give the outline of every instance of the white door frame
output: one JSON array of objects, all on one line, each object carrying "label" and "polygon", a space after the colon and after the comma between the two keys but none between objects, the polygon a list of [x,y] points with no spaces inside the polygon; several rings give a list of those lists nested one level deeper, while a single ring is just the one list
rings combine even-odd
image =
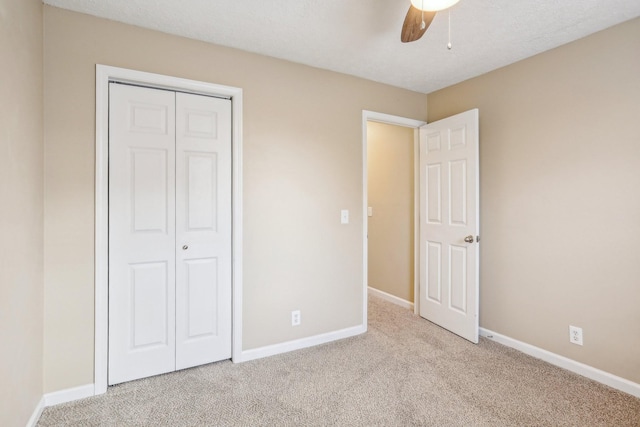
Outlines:
[{"label": "white door frame", "polygon": [[242,127],[243,93],[241,88],[232,87],[96,64],[96,114],[95,161],[95,342],[94,365],[94,395],[103,394],[107,389],[108,333],[108,138],[108,107],[109,81],[115,81],[157,88],[228,98],[232,100],[232,361],[240,360],[242,349],[242,164],[243,144]]},{"label": "white door frame", "polygon": [[412,128],[414,131],[414,313],[419,314],[419,228],[419,128],[427,123],[426,122],[418,120],[365,110],[363,110],[362,118],[363,152],[363,268],[363,324],[367,329],[367,308],[368,286],[368,217],[367,213],[368,201],[368,172],[367,141],[368,137],[367,132],[367,122],[369,121]]}]

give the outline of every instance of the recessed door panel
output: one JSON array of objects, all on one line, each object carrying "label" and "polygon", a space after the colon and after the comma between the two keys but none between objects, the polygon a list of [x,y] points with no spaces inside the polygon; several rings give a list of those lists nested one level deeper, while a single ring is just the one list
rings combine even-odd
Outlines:
[{"label": "recessed door panel", "polygon": [[185,108],[182,113],[186,118],[185,122],[184,135],[188,137],[204,138],[216,140],[218,136],[218,115],[216,111],[200,110]]},{"label": "recessed door panel", "polygon": [[466,314],[467,310],[466,297],[467,299],[467,247],[452,245],[449,248],[449,278],[448,282],[449,294],[449,305],[450,309],[455,310],[462,314]]},{"label": "recessed door panel", "polygon": [[441,149],[441,136],[440,132],[436,132],[434,133],[430,133],[426,135],[427,142],[426,143],[426,148],[428,152],[440,151]]},{"label": "recessed door panel", "polygon": [[218,299],[217,266],[217,258],[207,259],[189,260],[185,261],[187,277],[186,278],[186,286],[188,305],[187,313],[188,317],[187,332],[187,340],[197,339],[212,335],[217,335],[218,326],[217,307],[214,303]]},{"label": "recessed door panel", "polygon": [[130,149],[131,160],[130,165],[132,169],[129,173],[132,179],[131,201],[133,225],[134,232],[156,232],[167,233],[167,214],[169,207],[169,192],[167,179],[168,167],[167,160],[168,154],[166,149]]},{"label": "recessed door panel", "polygon": [[442,262],[442,250],[441,243],[437,242],[427,242],[426,249],[427,247],[427,298],[434,303],[440,304],[442,300],[442,276],[441,272]]},{"label": "recessed door panel", "polygon": [[449,215],[449,224],[453,226],[463,226],[467,224],[467,184],[466,159],[449,161],[449,169],[448,173],[449,179]]},{"label": "recessed door panel", "polygon": [[425,187],[426,187],[428,203],[427,216],[427,223],[438,224],[442,222],[442,206],[441,173],[442,171],[441,164],[437,164],[429,164],[427,167],[427,174],[426,172],[427,181]]},{"label": "recessed door panel", "polygon": [[167,270],[166,262],[148,263],[130,265],[130,300],[133,305],[130,309],[131,341],[131,351],[156,346],[168,346],[168,335],[169,309],[168,305],[169,297]]},{"label": "recessed door panel", "polygon": [[148,104],[132,101],[128,101],[129,111],[129,132],[160,134],[167,134],[168,126],[168,115],[169,107],[164,105],[152,104]]},{"label": "recessed door panel", "polygon": [[186,152],[185,156],[187,160],[187,180],[186,191],[188,215],[186,215],[187,221],[187,227],[189,231],[206,230],[217,231],[217,153],[190,153]]},{"label": "recessed door panel", "polygon": [[466,148],[466,126],[461,126],[450,129],[450,142],[449,146],[451,151],[452,150],[462,149]]}]

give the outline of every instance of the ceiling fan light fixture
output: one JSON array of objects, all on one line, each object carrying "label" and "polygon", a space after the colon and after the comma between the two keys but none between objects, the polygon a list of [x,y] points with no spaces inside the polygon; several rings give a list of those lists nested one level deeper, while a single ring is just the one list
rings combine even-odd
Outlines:
[{"label": "ceiling fan light fixture", "polygon": [[416,8],[420,10],[433,12],[443,10],[448,8],[456,4],[460,0],[411,0],[411,4]]}]

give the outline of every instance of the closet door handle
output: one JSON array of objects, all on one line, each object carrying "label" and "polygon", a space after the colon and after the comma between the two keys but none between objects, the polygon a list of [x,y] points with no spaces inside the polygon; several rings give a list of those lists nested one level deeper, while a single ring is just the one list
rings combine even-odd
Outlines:
[{"label": "closet door handle", "polygon": [[182,248],[183,250],[187,250],[188,249],[188,245],[183,245]]}]

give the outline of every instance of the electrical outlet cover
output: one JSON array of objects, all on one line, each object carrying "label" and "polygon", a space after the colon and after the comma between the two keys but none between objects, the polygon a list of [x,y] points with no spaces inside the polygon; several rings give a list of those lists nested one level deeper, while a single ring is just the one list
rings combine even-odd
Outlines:
[{"label": "electrical outlet cover", "polygon": [[583,333],[582,328],[570,325],[569,328],[570,338],[570,342],[577,345],[583,345]]},{"label": "electrical outlet cover", "polygon": [[301,312],[298,310],[296,310],[291,312],[291,322],[292,326],[297,326],[301,324]]}]

